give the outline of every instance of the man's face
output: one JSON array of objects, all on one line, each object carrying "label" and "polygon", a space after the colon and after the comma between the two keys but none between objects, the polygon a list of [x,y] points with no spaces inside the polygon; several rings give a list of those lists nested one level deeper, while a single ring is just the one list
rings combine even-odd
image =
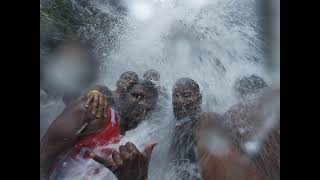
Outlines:
[{"label": "man's face", "polygon": [[127,95],[122,104],[124,112],[126,117],[122,122],[120,120],[120,123],[124,123],[129,128],[127,129],[132,129],[136,127],[154,108],[157,100],[157,95],[153,93],[142,85],[141,84],[137,84],[133,86],[133,87]]},{"label": "man's face", "polygon": [[138,81],[138,80],[135,76],[134,74],[130,73],[123,73],[120,77],[116,84],[118,90],[123,91],[127,91],[130,86],[134,83]]},{"label": "man's face", "polygon": [[159,81],[160,80],[160,76],[157,74],[151,74],[147,76],[144,78],[151,81]]},{"label": "man's face", "polygon": [[194,114],[199,107],[200,105],[199,93],[194,90],[189,86],[184,84],[177,84],[174,86],[173,93],[173,108],[174,114],[177,119],[180,119],[185,118],[185,117],[194,115]]}]

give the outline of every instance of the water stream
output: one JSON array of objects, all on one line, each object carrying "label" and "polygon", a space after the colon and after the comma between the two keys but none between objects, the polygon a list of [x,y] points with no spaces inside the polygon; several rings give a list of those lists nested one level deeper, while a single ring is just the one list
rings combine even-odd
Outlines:
[{"label": "water stream", "polygon": [[[99,29],[98,37],[95,43],[103,64],[100,69],[99,78],[96,83],[107,85],[110,89],[115,89],[115,83],[121,73],[128,70],[135,71],[141,78],[145,71],[151,68],[158,70],[161,76],[160,82],[162,86],[166,87],[170,98],[159,101],[157,110],[144,122],[135,129],[127,133],[120,143],[131,141],[141,148],[146,143],[152,139],[156,139],[159,143],[153,153],[149,170],[149,179],[175,179],[175,175],[167,160],[172,131],[175,124],[171,104],[171,90],[174,82],[181,77],[190,77],[199,83],[203,98],[202,110],[208,111],[224,112],[231,106],[239,101],[236,97],[232,88],[236,79],[249,75],[255,74],[263,78],[269,85],[278,84],[274,79],[275,75],[266,70],[265,65],[266,60],[263,52],[264,40],[260,33],[261,29],[257,12],[257,3],[253,0],[130,0],[120,1],[122,6],[126,8],[126,13],[115,12],[109,1],[92,1],[92,5],[100,11],[119,17],[118,23],[114,23],[111,31],[106,31]],[[73,170],[68,179],[84,179],[85,174],[95,162],[91,161]],[[108,172],[107,170],[96,179],[103,179]],[[110,52],[110,39],[104,37],[111,37],[112,47]],[[187,166],[187,170],[192,171],[193,166]]]}]

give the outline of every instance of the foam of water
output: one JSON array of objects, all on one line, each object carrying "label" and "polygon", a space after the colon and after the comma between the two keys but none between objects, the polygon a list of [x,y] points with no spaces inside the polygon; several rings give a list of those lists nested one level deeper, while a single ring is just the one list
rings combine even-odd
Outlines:
[{"label": "foam of water", "polygon": [[[179,1],[168,1],[156,4],[154,14],[152,19],[145,21],[138,20],[130,15],[124,19],[126,26],[123,34],[116,33],[113,35],[118,37],[117,47],[112,54],[104,59],[105,65],[105,71],[100,74],[100,81],[104,84],[111,85],[115,84],[116,80],[123,71],[132,70],[142,75],[144,71],[150,68],[154,68],[160,71],[162,84],[171,89],[173,84],[178,78],[186,76],[195,80],[199,83],[204,95],[205,100],[204,104],[211,104],[210,110],[222,111],[235,102],[231,88],[236,78],[247,75],[256,74],[262,77],[269,83],[271,79],[262,67],[263,57],[261,50],[261,41],[256,31],[258,27],[254,14],[254,2],[244,0],[240,2],[221,0],[215,0],[200,8],[190,7],[187,2],[186,5]],[[218,59],[224,67],[225,72],[221,72],[221,67],[215,65]]]},{"label": "foam of water", "polygon": [[[144,72],[150,68],[157,69],[161,76],[161,85],[166,87],[170,96],[172,86],[179,77],[188,77],[198,81],[203,95],[203,111],[210,111],[223,112],[238,101],[233,93],[232,86],[237,78],[248,75],[255,74],[265,79],[268,84],[272,83],[271,75],[264,70],[264,57],[262,50],[263,40],[258,33],[259,28],[258,21],[255,11],[255,0],[190,0],[186,1],[172,0],[155,0],[151,1],[133,0],[123,1],[130,13],[125,16],[110,11],[109,5],[100,1],[92,4],[105,13],[112,13],[116,16],[121,16],[118,23],[114,25],[113,30],[105,33],[110,37],[115,37],[114,46],[111,51],[103,50],[109,48],[107,39],[99,38],[96,43],[102,56],[103,65],[98,83],[114,88],[116,81],[121,73],[128,70],[136,71],[141,78]],[[126,133],[120,144],[130,141],[134,143],[142,150],[143,145],[152,139],[159,140],[151,159],[149,171],[149,179],[174,179],[174,174],[168,166],[167,155],[174,123],[171,106],[171,97],[167,100],[161,101],[160,108],[145,122],[140,125],[134,130]],[[70,175],[71,179],[82,179],[87,168],[96,162],[91,161],[79,168]],[[98,36],[104,37],[103,30],[99,30],[102,34]]]}]

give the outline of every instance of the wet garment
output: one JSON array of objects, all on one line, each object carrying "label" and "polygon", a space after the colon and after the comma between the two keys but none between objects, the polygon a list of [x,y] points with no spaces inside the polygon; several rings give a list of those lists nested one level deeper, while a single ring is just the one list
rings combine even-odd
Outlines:
[{"label": "wet garment", "polygon": [[196,142],[193,131],[196,123],[194,119],[187,119],[189,118],[181,120],[176,124],[172,145],[170,149],[171,161],[174,165],[174,169],[176,169],[177,179],[180,180],[196,180],[201,179],[198,177],[200,177],[198,169],[197,158],[195,149],[196,147]]},{"label": "wet garment", "polygon": [[[87,162],[90,158],[89,155],[96,147],[105,146],[116,143],[120,141],[120,131],[118,123],[118,116],[117,112],[110,108],[108,110],[108,120],[107,120],[104,128],[98,132],[84,137],[81,137],[78,141],[74,146],[70,153],[68,153],[66,157],[59,161],[59,162],[55,169],[51,175],[50,179],[54,180],[63,179],[65,175],[69,168],[71,168],[75,166],[79,166],[79,164]],[[108,157],[112,153],[113,149],[105,148],[100,150],[104,155],[104,157]],[[99,168],[97,168],[92,172],[89,173],[93,175],[99,173]]]},{"label": "wet garment", "polygon": [[75,158],[80,158],[87,159],[89,155],[89,152],[93,150],[95,147],[119,142],[120,138],[120,132],[118,124],[118,116],[116,112],[111,108],[108,109],[108,114],[110,114],[110,118],[107,122],[106,126],[99,132],[80,138],[78,142],[75,145],[71,154],[73,157],[78,156]]},{"label": "wet garment", "polygon": [[172,161],[176,161],[183,160],[183,161],[187,160],[192,163],[197,161],[196,160],[196,154],[194,150],[195,146],[195,140],[193,131],[195,122],[193,121],[195,120],[187,119],[183,119],[185,120],[181,120],[176,124],[172,145],[170,149],[171,153],[171,159]]}]

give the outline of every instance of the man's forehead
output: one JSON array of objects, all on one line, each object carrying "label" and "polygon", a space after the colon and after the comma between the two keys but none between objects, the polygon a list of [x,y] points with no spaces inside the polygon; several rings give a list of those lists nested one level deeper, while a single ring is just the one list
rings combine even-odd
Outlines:
[{"label": "man's forehead", "polygon": [[181,92],[185,91],[188,92],[186,91],[191,92],[195,92],[195,91],[190,85],[184,84],[175,84],[173,90],[175,92]]},{"label": "man's forehead", "polygon": [[149,91],[148,88],[147,88],[143,85],[139,84],[135,84],[132,89],[131,91],[133,91],[137,92],[137,91],[146,93],[150,93],[150,89]]},{"label": "man's forehead", "polygon": [[121,76],[122,78],[125,77],[134,77],[134,74],[132,74],[128,72],[127,73],[123,73]]}]

